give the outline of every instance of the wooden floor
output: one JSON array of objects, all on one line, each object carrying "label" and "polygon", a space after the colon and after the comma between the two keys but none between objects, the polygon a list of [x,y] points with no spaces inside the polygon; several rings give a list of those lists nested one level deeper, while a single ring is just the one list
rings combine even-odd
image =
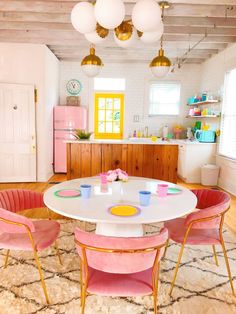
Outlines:
[{"label": "wooden floor", "polygon": [[[66,175],[60,174],[56,175],[54,175],[48,182],[38,183],[0,183],[0,190],[7,189],[16,188],[29,189],[31,190],[43,192],[54,184],[58,182],[61,182],[66,180]],[[236,196],[231,195],[232,199],[230,210],[228,212],[225,219],[226,224],[230,227],[230,229],[236,233]],[[36,218],[46,218],[48,217],[48,213],[46,209],[37,209],[39,210],[35,210],[23,212],[23,214],[29,217]],[[179,181],[178,184],[188,188],[190,189],[197,188],[197,189],[202,188],[206,188],[198,184],[187,184],[182,181]],[[51,211],[51,215],[53,219],[65,218]]]}]

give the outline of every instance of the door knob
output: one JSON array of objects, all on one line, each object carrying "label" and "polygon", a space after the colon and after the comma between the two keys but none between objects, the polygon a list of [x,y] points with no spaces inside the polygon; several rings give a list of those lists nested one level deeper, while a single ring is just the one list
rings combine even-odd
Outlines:
[{"label": "door knob", "polygon": [[13,108],[15,110],[17,110],[17,105],[14,105]]}]

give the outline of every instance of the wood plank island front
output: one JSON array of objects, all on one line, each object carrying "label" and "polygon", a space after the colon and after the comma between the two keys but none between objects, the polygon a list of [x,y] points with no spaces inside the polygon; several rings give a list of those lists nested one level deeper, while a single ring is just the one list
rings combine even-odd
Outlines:
[{"label": "wood plank island front", "polygon": [[84,177],[94,176],[112,169],[120,168],[125,171],[131,176],[135,176],[151,178],[163,180],[175,183],[177,182],[178,145],[159,142],[151,144],[137,143],[133,143],[125,140],[109,142],[92,140],[94,141],[67,141],[67,180]]}]

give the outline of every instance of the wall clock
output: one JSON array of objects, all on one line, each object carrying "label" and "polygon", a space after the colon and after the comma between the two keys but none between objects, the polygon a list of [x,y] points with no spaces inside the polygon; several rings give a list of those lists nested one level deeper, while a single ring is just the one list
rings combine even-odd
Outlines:
[{"label": "wall clock", "polygon": [[80,81],[76,79],[72,79],[68,81],[66,85],[67,92],[71,95],[75,96],[80,94],[78,93],[80,93],[82,89],[82,85]]}]

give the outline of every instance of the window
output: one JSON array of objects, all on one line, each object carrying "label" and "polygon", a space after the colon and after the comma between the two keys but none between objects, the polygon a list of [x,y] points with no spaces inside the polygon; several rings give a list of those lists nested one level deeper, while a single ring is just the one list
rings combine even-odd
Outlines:
[{"label": "window", "polygon": [[94,78],[94,90],[99,91],[125,91],[125,79],[119,78]]},{"label": "window", "polygon": [[222,111],[221,128],[221,132],[219,150],[220,154],[230,158],[236,159],[236,91],[235,87],[236,77],[236,69],[235,69],[227,73],[226,74],[224,88],[224,93]]},{"label": "window", "polygon": [[95,139],[119,139],[123,138],[123,116],[124,98],[124,94],[111,94],[105,93],[101,94],[96,92],[95,97]]},{"label": "window", "polygon": [[180,97],[180,84],[175,82],[154,82],[150,84],[149,95],[149,115],[178,115],[179,113]]}]

